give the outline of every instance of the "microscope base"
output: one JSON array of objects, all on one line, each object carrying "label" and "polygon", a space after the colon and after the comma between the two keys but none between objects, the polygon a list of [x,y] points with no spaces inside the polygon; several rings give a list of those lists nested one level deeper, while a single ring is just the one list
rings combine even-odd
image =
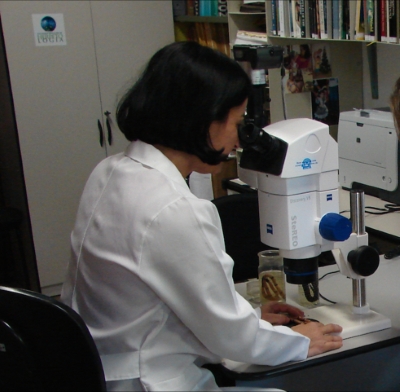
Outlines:
[{"label": "microscope base", "polygon": [[384,316],[371,310],[365,314],[357,314],[353,313],[353,308],[349,305],[334,304],[332,305],[325,305],[310,309],[304,309],[307,318],[315,319],[324,324],[333,323],[343,326],[343,330],[340,335],[345,339],[370,333],[386,329],[391,327],[391,320]]}]

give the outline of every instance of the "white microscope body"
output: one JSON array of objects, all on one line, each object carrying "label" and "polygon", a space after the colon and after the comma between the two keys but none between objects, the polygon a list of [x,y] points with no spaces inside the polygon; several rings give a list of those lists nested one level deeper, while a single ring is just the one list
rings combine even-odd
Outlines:
[{"label": "white microscope body", "polygon": [[[338,143],[330,136],[328,125],[309,119],[293,119],[278,122],[256,131],[241,133],[243,150],[240,161],[240,167],[256,172],[259,201],[261,241],[271,247],[278,248],[285,259],[285,268],[286,278],[289,283],[296,283],[298,267],[299,275],[313,274],[315,260],[321,252],[331,250],[341,273],[358,284],[375,271],[379,264],[379,254],[368,246],[368,234],[364,232],[355,232],[351,222],[339,214]],[[323,305],[305,311],[307,316],[325,323],[336,323],[343,326],[342,338],[347,338],[391,327],[391,320],[369,309],[367,302],[355,307],[353,297],[353,307],[345,304]],[[269,148],[269,137],[279,144],[275,150]],[[294,271],[290,262],[294,261]],[[261,145],[267,146],[266,152]]]}]

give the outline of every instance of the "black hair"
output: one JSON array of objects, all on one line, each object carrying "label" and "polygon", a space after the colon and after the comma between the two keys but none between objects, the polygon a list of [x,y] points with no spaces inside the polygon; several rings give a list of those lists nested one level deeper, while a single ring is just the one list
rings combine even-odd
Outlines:
[{"label": "black hair", "polygon": [[217,164],[224,160],[223,150],[217,151],[211,146],[209,132],[212,121],[225,121],[231,108],[241,105],[251,93],[251,81],[239,64],[222,53],[194,42],[174,42],[159,50],[150,60],[141,76],[119,103],[117,110],[117,124],[128,140],[140,140],[153,145],[158,144],[195,155],[204,162],[210,164]]}]

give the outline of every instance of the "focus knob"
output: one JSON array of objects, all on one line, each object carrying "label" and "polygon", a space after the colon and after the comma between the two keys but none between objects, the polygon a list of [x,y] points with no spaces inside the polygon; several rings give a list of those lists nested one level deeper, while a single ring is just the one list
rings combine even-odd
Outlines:
[{"label": "focus knob", "polygon": [[364,276],[369,276],[373,274],[377,269],[379,265],[379,253],[374,248],[365,245],[358,248],[349,252],[348,257],[348,261],[351,265],[353,271],[359,275]]},{"label": "focus knob", "polygon": [[322,237],[327,240],[334,241],[344,241],[348,239],[352,231],[352,223],[348,218],[344,217],[339,214],[335,213],[326,213],[321,219],[319,225],[319,231]]}]

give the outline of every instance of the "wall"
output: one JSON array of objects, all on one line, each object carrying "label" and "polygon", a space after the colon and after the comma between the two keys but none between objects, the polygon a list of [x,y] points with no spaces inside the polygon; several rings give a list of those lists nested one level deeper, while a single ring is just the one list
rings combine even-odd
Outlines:
[{"label": "wall", "polygon": [[363,100],[364,104],[364,108],[377,108],[389,106],[389,98],[395,82],[400,75],[400,45],[388,44],[378,44],[377,49],[378,67],[379,99],[373,99],[371,95],[370,76],[367,57],[367,50],[366,45],[363,44],[363,57],[364,61],[363,74],[363,81],[364,95]]},{"label": "wall", "polygon": [[[172,7],[170,1],[153,1],[0,1],[0,7],[13,95],[13,108],[15,112],[31,223],[41,287],[43,292],[50,295],[58,294],[64,278],[66,265],[70,256],[69,243],[80,196],[85,183],[92,169],[106,154],[105,148],[100,146],[97,120],[102,119],[105,110],[115,114],[115,106],[121,93],[125,92],[127,82],[135,79],[150,56],[160,47],[173,41]],[[35,47],[31,14],[64,14],[67,46]],[[107,153],[121,152],[128,142],[119,131],[113,133],[113,146],[107,145]],[[1,95],[1,102],[11,98]],[[118,144],[118,136],[124,145]]]}]

